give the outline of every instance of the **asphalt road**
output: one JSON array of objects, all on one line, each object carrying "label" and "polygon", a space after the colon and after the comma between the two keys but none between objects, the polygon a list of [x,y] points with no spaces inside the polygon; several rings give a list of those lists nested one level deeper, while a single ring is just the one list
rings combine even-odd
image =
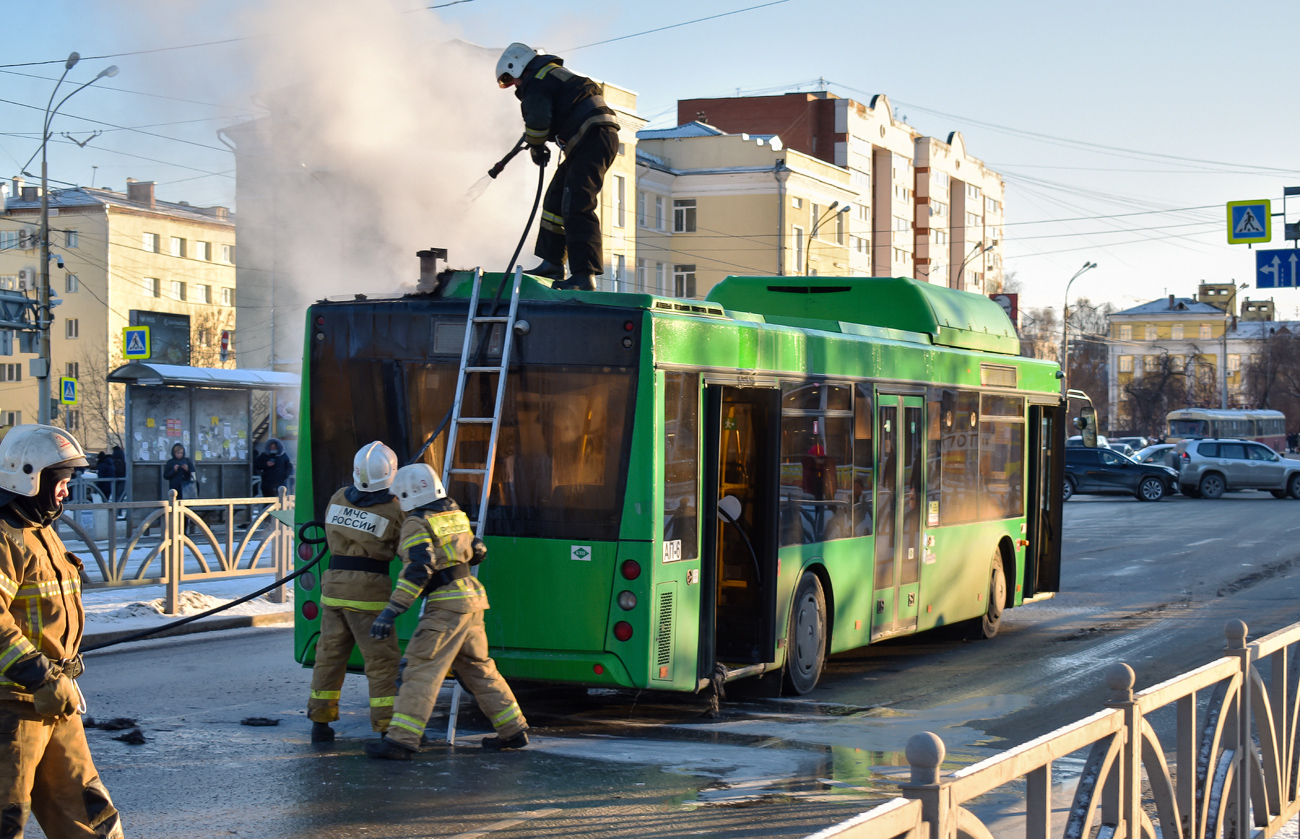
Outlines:
[{"label": "asphalt road", "polygon": [[[489,727],[478,714],[463,714],[460,745],[436,745],[407,765],[370,761],[359,750],[369,733],[361,677],[349,678],[339,742],[324,748],[309,745],[303,709],[310,675],[291,661],[287,629],[248,630],[139,644],[91,655],[82,685],[95,718],[136,717],[148,742],[133,747],[98,729],[89,734],[98,767],[133,837],[210,836],[542,837],[801,836],[848,817],[889,795],[907,772],[901,749],[915,731],[935,730],[949,746],[950,767],[968,763],[1094,712],[1104,700],[1103,671],[1115,659],[1133,665],[1141,688],[1210,660],[1222,651],[1224,621],[1242,617],[1255,637],[1300,619],[1300,504],[1259,493],[1233,493],[1216,502],[1176,497],[1151,505],[1128,498],[1077,498],[1067,503],[1062,594],[1053,600],[1009,611],[997,639],[969,643],[956,630],[898,641],[833,658],[820,686],[805,698],[732,700],[719,719],[704,718],[705,704],[695,697],[561,690],[519,691],[534,732],[534,745],[521,753],[486,754],[476,744]],[[274,728],[240,725],[247,716],[279,720]]]}]

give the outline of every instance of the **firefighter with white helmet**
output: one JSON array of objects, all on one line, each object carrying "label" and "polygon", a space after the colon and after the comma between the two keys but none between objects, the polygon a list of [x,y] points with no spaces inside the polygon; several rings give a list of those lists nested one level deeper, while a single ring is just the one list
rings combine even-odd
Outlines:
[{"label": "firefighter with white helmet", "polygon": [[80,593],[81,561],[68,552],[51,525],[60,515],[75,468],[88,466],[82,447],[68,431],[46,425],[28,424],[13,427],[0,442],[0,756],[0,836],[21,836],[28,817],[33,813],[47,837],[123,837],[120,817],[95,769],[83,728],[84,699],[75,681],[83,669],[79,651],[85,623]]},{"label": "firefighter with white helmet", "polygon": [[321,627],[316,652],[307,714],[313,723],[312,742],[329,742],[335,738],[331,723],[339,718],[339,697],[354,644],[361,652],[370,693],[370,714],[373,731],[382,733],[388,729],[397,692],[400,652],[396,638],[373,638],[370,633],[371,624],[387,604],[391,589],[390,566],[396,555],[405,514],[390,490],[398,470],[396,454],[378,440],[361,448],[354,457],[353,484],[334,493],[327,506],[324,531],[330,555],[329,568],[322,576]]},{"label": "firefighter with white helmet", "polygon": [[407,516],[400,545],[403,569],[389,603],[371,627],[370,633],[378,638],[391,638],[395,619],[423,595],[427,598],[424,613],[406,648],[407,664],[390,728],[381,739],[364,744],[366,754],[375,758],[406,760],[419,750],[421,737],[445,677],[452,667],[496,729],[497,735],[483,739],[482,746],[488,750],[517,749],[528,745],[527,723],[510,688],[489,656],[483,613],[489,606],[485,589],[470,569],[486,558],[486,547],[473,535],[468,518],[446,494],[440,479],[428,464],[420,463],[400,468],[393,490]]},{"label": "firefighter with white helmet", "polygon": [[[599,214],[599,195],[607,172],[619,151],[618,123],[614,112],[602,98],[600,85],[565,68],[560,57],[541,53],[522,43],[513,43],[503,51],[495,70],[500,88],[514,87],[525,124],[524,138],[535,163],[544,167],[549,159],[548,141],[553,141],[565,152],[544,195],[535,253],[543,262],[527,273],[556,280],[552,289],[596,290],[594,277],[603,273],[602,235]],[[571,276],[564,280],[566,254]]]}]

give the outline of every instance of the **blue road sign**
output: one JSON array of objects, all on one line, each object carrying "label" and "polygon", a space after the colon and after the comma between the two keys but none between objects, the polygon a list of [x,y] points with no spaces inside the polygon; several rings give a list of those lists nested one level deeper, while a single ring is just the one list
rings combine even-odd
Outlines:
[{"label": "blue road sign", "polygon": [[1265,243],[1271,241],[1271,201],[1267,199],[1227,202],[1228,242],[1232,244],[1243,243]]},{"label": "blue road sign", "polygon": [[134,360],[147,359],[151,357],[150,326],[132,326],[123,328],[123,354],[126,359]]},{"label": "blue road sign", "polygon": [[77,380],[72,378],[64,377],[60,377],[60,403],[71,405],[78,403],[77,384]]},{"label": "blue road sign", "polygon": [[1256,250],[1256,287],[1261,288],[1289,288],[1300,287],[1300,250],[1293,249]]}]

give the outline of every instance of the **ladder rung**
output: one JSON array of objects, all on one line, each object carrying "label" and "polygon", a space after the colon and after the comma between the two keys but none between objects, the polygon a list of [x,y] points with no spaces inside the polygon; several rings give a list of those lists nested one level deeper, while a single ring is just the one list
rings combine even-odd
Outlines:
[{"label": "ladder rung", "polygon": [[450,471],[451,474],[486,474],[487,470],[485,469],[463,468],[452,468]]},{"label": "ladder rung", "polygon": [[490,417],[460,417],[455,421],[465,424],[491,424],[494,420]]},{"label": "ladder rung", "polygon": [[506,323],[510,320],[508,316],[477,316],[473,318],[473,323]]},{"label": "ladder rung", "polygon": [[480,366],[482,367],[469,367],[465,368],[464,372],[469,373],[500,373],[502,368],[494,367]]}]

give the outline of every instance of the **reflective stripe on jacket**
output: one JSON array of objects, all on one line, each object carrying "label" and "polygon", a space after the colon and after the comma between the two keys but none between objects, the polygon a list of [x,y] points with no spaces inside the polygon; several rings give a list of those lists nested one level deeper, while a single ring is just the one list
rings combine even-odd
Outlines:
[{"label": "reflective stripe on jacket", "polygon": [[597,125],[607,125],[617,129],[618,123],[613,110],[604,101],[598,84],[563,67],[563,60],[551,54],[534,58],[524,70],[516,95],[521,102],[521,110],[525,124],[525,140],[536,147],[552,139],[566,149],[576,145],[590,128]]},{"label": "reflective stripe on jacket", "polygon": [[403,525],[399,553],[403,561],[403,569],[388,605],[399,613],[408,609],[421,594],[425,594],[428,607],[465,613],[489,609],[486,590],[474,576],[458,579],[425,593],[426,589],[436,572],[459,564],[468,564],[473,557],[474,538],[469,521],[464,513],[448,502],[449,509],[435,510],[424,508],[411,512]]}]

